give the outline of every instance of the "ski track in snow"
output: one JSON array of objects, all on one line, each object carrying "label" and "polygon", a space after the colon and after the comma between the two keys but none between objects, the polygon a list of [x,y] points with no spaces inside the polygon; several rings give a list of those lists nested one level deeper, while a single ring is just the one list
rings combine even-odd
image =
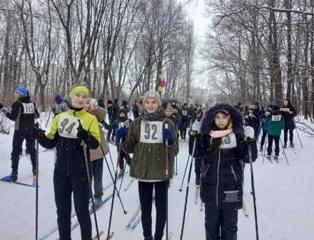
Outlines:
[{"label": "ski track in snow", "polygon": [[[314,193],[313,189],[314,181],[314,142],[312,138],[299,132],[303,141],[304,149],[301,148],[297,138],[295,139],[296,147],[296,155],[292,149],[285,149],[291,166],[287,166],[284,158],[280,158],[279,163],[271,163],[265,159],[264,165],[261,157],[254,163],[255,183],[260,239],[267,240],[313,240],[314,214],[313,204],[314,200]],[[13,184],[0,183],[0,219],[1,223],[0,228],[1,239],[8,240],[33,240],[35,235],[35,189]],[[54,201],[53,187],[54,151],[39,153],[39,238],[43,237],[56,227],[56,209]],[[172,239],[179,239],[180,235],[186,187],[185,182],[182,192],[177,191],[180,187],[186,161],[188,157],[188,143],[180,141],[180,151],[178,157],[178,175],[174,177],[169,190],[169,230],[173,235]],[[133,240],[143,239],[141,223],[134,231],[126,228],[130,218],[137,208],[139,203],[137,185],[135,181],[127,191],[121,191],[121,197],[128,214],[124,215],[117,197],[115,204],[111,229],[114,233],[114,239],[120,240],[124,239]],[[194,204],[195,191],[194,182],[194,172],[193,172],[190,186],[188,207],[184,233],[184,239],[191,240],[205,239],[204,220],[204,213],[199,210],[200,206]],[[245,174],[244,197],[249,218],[245,217],[241,209],[239,212],[238,239],[255,240],[255,228],[252,196],[250,193],[251,189],[250,168],[246,165]],[[11,166],[10,156],[13,128],[9,135],[0,134],[0,176],[9,175]],[[26,155],[20,159],[18,182],[32,183],[31,163]],[[106,238],[111,199],[97,213],[99,229],[105,233],[103,238]],[[106,165],[104,163],[104,186],[111,181]],[[80,228],[76,227],[72,233],[72,239],[80,240]],[[110,144],[114,164],[116,160],[116,147]],[[129,183],[130,177],[125,175],[122,190]],[[55,240],[59,238],[57,231],[46,240]],[[112,193],[112,187],[104,192],[104,198]],[[93,235],[95,235],[94,219],[92,215],[93,229]],[[155,224],[154,219],[155,213],[153,213],[153,233]],[[73,216],[72,225],[78,220]]]}]

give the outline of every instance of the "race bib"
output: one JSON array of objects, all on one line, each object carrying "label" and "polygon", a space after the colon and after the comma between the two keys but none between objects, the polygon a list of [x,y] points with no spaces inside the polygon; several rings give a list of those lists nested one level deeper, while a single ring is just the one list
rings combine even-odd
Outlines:
[{"label": "race bib", "polygon": [[161,143],[163,142],[162,131],[163,127],[162,129],[163,122],[161,121],[141,121],[140,138],[140,142],[145,143]]},{"label": "race bib", "polygon": [[272,115],[272,121],[281,121],[281,115]]},{"label": "race bib", "polygon": [[70,115],[62,114],[60,117],[58,124],[58,132],[60,136],[67,138],[77,138],[77,132],[78,132],[77,128],[79,127],[79,123],[78,118],[75,117]]},{"label": "race bib", "polygon": [[23,114],[34,114],[35,111],[35,107],[33,103],[22,103],[23,107]]},{"label": "race bib", "polygon": [[222,142],[220,146],[221,149],[229,149],[237,147],[237,145],[236,138],[234,133],[232,133],[224,137],[222,137]]},{"label": "race bib", "polygon": [[182,110],[182,114],[183,116],[187,116],[188,112],[187,110]]}]

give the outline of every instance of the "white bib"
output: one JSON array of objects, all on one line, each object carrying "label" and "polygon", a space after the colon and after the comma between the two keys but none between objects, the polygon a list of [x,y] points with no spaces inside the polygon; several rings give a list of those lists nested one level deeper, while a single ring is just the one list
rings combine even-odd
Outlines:
[{"label": "white bib", "polygon": [[23,107],[23,114],[34,114],[35,110],[34,104],[32,103],[22,103]]},{"label": "white bib", "polygon": [[281,121],[281,115],[272,115],[272,121]]},{"label": "white bib", "polygon": [[145,143],[162,143],[163,141],[162,131],[163,129],[163,122],[161,121],[141,121],[140,138],[140,142]]},{"label": "white bib", "polygon": [[78,132],[77,128],[79,127],[79,123],[78,118],[75,117],[70,115],[62,114],[61,115],[58,124],[58,132],[60,136],[67,138],[77,138],[77,132]]},{"label": "white bib", "polygon": [[229,149],[237,147],[236,137],[234,133],[230,133],[230,134],[224,137],[222,137],[222,142],[220,146],[220,149]]}]

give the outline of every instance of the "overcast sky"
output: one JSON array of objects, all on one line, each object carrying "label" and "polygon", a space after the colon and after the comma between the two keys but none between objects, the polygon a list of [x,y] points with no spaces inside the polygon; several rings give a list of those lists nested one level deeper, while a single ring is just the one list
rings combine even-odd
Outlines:
[{"label": "overcast sky", "polygon": [[[194,32],[196,43],[196,49],[195,54],[194,67],[193,80],[192,85],[196,87],[207,88],[207,86],[203,84],[205,80],[207,84],[207,76],[204,74],[200,74],[198,73],[204,63],[198,58],[201,45],[204,39],[206,31],[207,31],[210,19],[207,15],[206,10],[206,6],[204,2],[204,0],[191,0],[190,3],[185,6],[185,9],[191,19],[194,23]],[[186,0],[180,0],[178,1],[185,2],[187,1]]]}]

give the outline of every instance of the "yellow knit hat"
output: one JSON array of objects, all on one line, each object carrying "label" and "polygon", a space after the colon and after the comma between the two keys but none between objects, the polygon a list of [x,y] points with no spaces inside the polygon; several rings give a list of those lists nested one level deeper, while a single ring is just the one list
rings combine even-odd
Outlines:
[{"label": "yellow knit hat", "polygon": [[70,92],[69,97],[71,98],[78,93],[80,93],[87,97],[89,97],[89,91],[87,87],[80,85],[79,86],[75,86]]}]

